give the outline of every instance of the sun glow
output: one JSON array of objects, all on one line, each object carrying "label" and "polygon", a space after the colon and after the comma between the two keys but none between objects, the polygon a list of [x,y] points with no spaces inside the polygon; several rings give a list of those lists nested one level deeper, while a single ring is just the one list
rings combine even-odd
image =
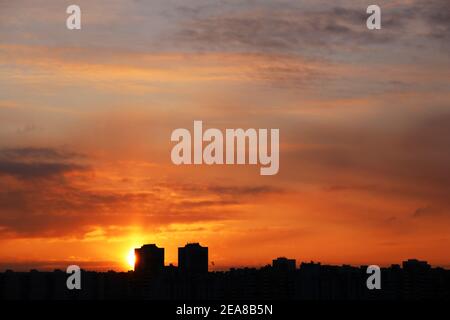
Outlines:
[{"label": "sun glow", "polygon": [[128,253],[127,258],[127,262],[128,266],[132,269],[134,269],[135,260],[136,260],[134,248],[132,248]]}]

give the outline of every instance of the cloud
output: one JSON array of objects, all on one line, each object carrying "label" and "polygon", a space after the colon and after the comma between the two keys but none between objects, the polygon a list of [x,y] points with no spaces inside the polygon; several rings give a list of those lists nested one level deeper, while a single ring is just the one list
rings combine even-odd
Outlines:
[{"label": "cloud", "polygon": [[344,192],[351,191],[349,192],[358,191],[373,191],[377,189],[377,186],[371,185],[332,185],[324,187],[324,190],[328,192]]},{"label": "cloud", "polygon": [[420,207],[415,210],[413,214],[413,217],[420,217],[430,215],[428,214],[433,213],[433,209],[432,211],[431,207]]},{"label": "cloud", "polygon": [[215,206],[224,207],[226,206],[239,204],[239,202],[231,200],[202,200],[198,201],[183,201],[179,203],[177,203],[177,206],[183,208],[191,208],[210,207]]},{"label": "cloud", "polygon": [[0,175],[7,175],[26,180],[27,179],[32,179],[51,178],[64,175],[66,173],[77,171],[86,170],[85,166],[70,162],[73,160],[77,159],[81,156],[79,154],[48,148],[33,148],[12,148],[0,149]]},{"label": "cloud", "polygon": [[62,163],[22,163],[14,162],[0,161],[0,175],[2,174],[14,176],[21,179],[29,179],[50,178],[55,176],[59,176],[65,173],[76,171],[84,169],[84,167],[79,165]]},{"label": "cloud", "polygon": [[346,50],[347,46],[363,48],[364,45],[391,43],[400,39],[407,20],[402,12],[389,13],[383,16],[383,23],[384,29],[380,32],[371,32],[366,29],[367,14],[364,5],[336,7],[324,5],[319,9],[297,5],[292,1],[279,3],[276,7],[263,4],[242,10],[224,10],[214,15],[197,16],[193,19],[186,22],[177,37],[184,43],[189,43],[201,50],[207,51],[225,50],[223,51],[236,50],[258,52],[270,52],[298,54],[319,56],[315,50],[326,50],[330,53],[336,50]]},{"label": "cloud", "polygon": [[447,216],[450,217],[450,208],[441,208],[429,206],[424,206],[426,207],[420,207],[415,210],[413,214],[413,218],[430,218],[443,217]]},{"label": "cloud", "polygon": [[278,187],[268,186],[221,186],[218,185],[214,186],[209,186],[207,189],[215,193],[235,196],[244,196],[248,195],[253,196],[277,193],[282,192],[282,189]]},{"label": "cloud", "polygon": [[[151,53],[134,52],[129,50],[117,50],[112,52],[104,49],[34,46],[0,45],[0,57],[4,57],[17,74],[14,78],[15,84],[22,85],[28,85],[30,79],[34,86],[37,81],[47,88],[64,86],[66,80],[56,80],[61,77],[65,79],[64,75],[70,75],[71,79],[83,87],[88,85],[90,89],[95,88],[99,90],[115,91],[118,81],[122,84],[121,94],[131,93],[136,94],[165,92],[168,88],[161,85],[172,86],[178,83],[189,87],[193,84],[235,83],[240,82],[244,85],[254,82],[280,86],[290,86],[303,87],[316,78],[322,79],[327,67],[315,60],[278,53],[263,52],[257,53],[209,52],[200,54],[191,52],[182,54],[177,52]],[[45,72],[38,78],[29,78],[21,75],[22,66],[26,66],[32,70]]]},{"label": "cloud", "polygon": [[41,159],[46,160],[70,160],[76,158],[81,158],[84,156],[78,153],[62,150],[50,148],[24,147],[22,148],[8,148],[0,149],[0,159],[29,160]]},{"label": "cloud", "polygon": [[426,34],[439,41],[442,41],[442,44],[448,45],[448,40],[450,36],[450,3],[446,0],[433,0],[428,2],[418,1],[414,2],[409,8],[405,9],[405,18],[416,19],[422,20],[427,26]]},{"label": "cloud", "polygon": [[[24,187],[14,188],[0,192],[0,223],[5,229],[2,233],[14,237],[58,237],[67,238],[74,237],[81,238],[98,226],[117,226],[126,225],[130,212],[134,214],[144,214],[147,203],[153,199],[152,194],[100,191],[92,191],[76,186],[76,181],[63,181],[52,180],[43,182],[38,185],[31,184]],[[140,208],[132,208],[139,204]]]},{"label": "cloud", "polygon": [[[68,36],[64,26],[64,10],[59,11],[57,2],[44,1],[26,6],[1,2],[0,58],[2,64],[4,96],[0,132],[4,144],[16,146],[37,145],[44,141],[50,145],[75,144],[74,152],[60,148],[9,148],[0,150],[0,234],[2,238],[52,238],[82,243],[100,229],[102,240],[131,236],[136,225],[143,234],[154,235],[154,230],[198,226],[194,236],[209,237],[202,227],[219,224],[227,234],[216,241],[216,232],[208,240],[221,242],[227,238],[238,243],[247,236],[254,242],[271,239],[268,243],[296,246],[296,233],[304,228],[317,231],[317,242],[307,244],[332,254],[339,251],[327,247],[328,242],[354,245],[355,234],[364,239],[397,239],[403,230],[411,236],[404,241],[413,243],[423,235],[417,233],[423,221],[431,225],[423,234],[430,242],[443,235],[442,215],[432,213],[423,203],[448,213],[450,177],[448,94],[448,56],[445,50],[436,50],[436,45],[448,46],[448,1],[381,1],[383,30],[372,33],[365,28],[365,4],[352,1],[216,1],[204,0],[182,1],[135,1],[126,5],[114,0],[106,12],[100,3],[85,0],[81,4],[86,13],[83,32]],[[270,181],[254,175],[245,167],[174,168],[169,164],[170,144],[167,140],[173,128],[188,126],[197,115],[203,115],[208,125],[222,127],[278,127],[283,134],[281,144],[282,171]],[[44,129],[22,134],[16,133],[28,123]],[[279,223],[289,225],[272,234],[266,231]],[[242,231],[243,239],[235,236],[233,225]],[[412,219],[415,208],[418,217],[433,217],[429,219]],[[384,237],[387,224],[394,232]],[[292,238],[280,244],[287,231]],[[172,232],[167,239],[173,242],[177,232]],[[406,222],[418,228],[406,228]],[[255,248],[249,245],[249,257]]]},{"label": "cloud", "polygon": [[[64,182],[49,181],[38,186],[34,185],[19,188],[0,191],[0,224],[3,228],[0,233],[9,237],[39,237],[82,238],[98,227],[106,228],[132,225],[137,223],[142,230],[150,230],[158,227],[175,223],[183,223],[187,224],[201,222],[225,220],[238,217],[238,211],[226,208],[232,205],[240,205],[239,201],[215,199],[203,194],[202,198],[210,198],[210,200],[196,200],[186,196],[165,199],[158,191],[147,190],[144,192],[119,190],[92,190],[82,187],[76,187],[76,181]],[[126,235],[128,230],[121,232]]]},{"label": "cloud", "polygon": [[177,190],[181,192],[185,193],[190,196],[197,195],[210,195],[222,198],[226,197],[227,199],[232,200],[232,203],[237,203],[244,200],[245,198],[252,197],[264,196],[272,194],[276,194],[288,191],[287,190],[276,186],[260,185],[251,186],[245,185],[227,185],[205,184],[183,184],[172,186]]},{"label": "cloud", "polygon": [[[450,185],[450,118],[447,111],[425,109],[404,120],[404,114],[400,112],[400,105],[396,111],[378,110],[378,116],[372,116],[354,121],[330,124],[318,120],[296,127],[290,134],[294,137],[301,137],[299,147],[284,151],[285,170],[289,172],[292,179],[316,185],[323,185],[321,189],[327,192],[345,191],[351,194],[360,193],[369,194],[384,200],[391,199],[413,203],[417,206],[417,201],[430,203],[443,208],[450,208],[450,203],[447,192]],[[381,124],[380,119],[392,119],[390,123],[385,121]]]},{"label": "cloud", "polygon": [[[239,219],[240,206],[254,201],[260,197],[281,191],[277,188],[269,186],[255,186],[192,184],[167,183],[155,181],[147,182],[139,187],[135,187],[139,177],[133,179],[108,178],[117,174],[95,166],[88,155],[56,148],[27,148],[7,148],[0,151],[0,172],[5,178],[0,181],[0,234],[6,238],[31,238],[35,237],[66,238],[83,238],[98,228],[119,230],[117,236],[126,235],[128,230],[119,229],[123,226],[138,225],[145,230],[153,230],[176,223],[187,224],[212,221],[223,221],[231,219]],[[76,165],[77,159],[81,159],[90,165]]]},{"label": "cloud", "polygon": [[[367,30],[366,25],[367,14],[366,9],[369,4],[342,3],[338,5],[302,3],[294,1],[283,1],[276,4],[261,2],[240,6],[223,6],[221,10],[199,11],[189,19],[184,19],[176,38],[180,42],[185,46],[190,46],[202,52],[214,51],[237,52],[259,52],[286,54],[329,60],[334,60],[336,54],[361,52],[388,47],[400,50],[411,50],[411,47],[423,49],[427,45],[448,45],[449,27],[449,3],[445,0],[434,0],[425,3],[421,1],[410,1],[404,4],[379,3],[382,9],[382,30],[374,32]],[[386,54],[379,54],[386,58]]]},{"label": "cloud", "polygon": [[[228,1],[224,2],[197,0],[187,2],[176,0],[171,2],[154,0],[151,6],[142,1],[135,1],[125,4],[120,1],[96,2],[80,0],[79,4],[87,14],[83,18],[84,24],[90,27],[83,31],[82,36],[76,35],[67,36],[67,30],[61,27],[64,23],[63,7],[56,1],[47,0],[41,3],[35,3],[24,6],[17,4],[3,4],[4,8],[0,11],[2,27],[0,31],[1,37],[11,43],[51,45],[58,43],[63,46],[125,48],[135,51],[167,52],[176,50],[184,52],[201,51],[235,50],[239,51],[312,53],[321,48],[315,55],[324,56],[323,49],[329,50],[328,54],[345,49],[346,46],[361,48],[369,44],[397,44],[406,38],[410,40],[418,36],[421,40],[444,42],[448,34],[448,0],[433,0],[425,2],[420,0],[393,3],[381,0],[377,3],[382,7],[383,30],[379,32],[369,32],[364,25],[367,17],[366,8],[371,2],[340,1],[332,4],[328,1],[297,1],[293,0],[281,1]],[[431,39],[423,39],[424,32]],[[419,24],[413,20],[420,20]]]}]

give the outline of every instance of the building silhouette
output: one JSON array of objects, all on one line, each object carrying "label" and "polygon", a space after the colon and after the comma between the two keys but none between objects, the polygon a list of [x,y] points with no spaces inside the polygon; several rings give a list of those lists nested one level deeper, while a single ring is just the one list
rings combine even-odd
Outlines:
[{"label": "building silhouette", "polygon": [[272,268],[273,266],[274,270],[281,271],[295,271],[296,267],[296,260],[294,259],[289,259],[285,257],[280,257],[278,258],[273,260],[272,263]]},{"label": "building silhouette", "polygon": [[432,280],[430,277],[430,272],[431,267],[426,261],[422,261],[415,259],[409,259],[402,263],[404,272],[403,283],[403,288],[404,294],[407,299],[412,299],[416,298],[421,299],[430,299],[433,290],[432,285]]},{"label": "building silhouette", "polygon": [[16,272],[9,270],[0,274],[0,300],[116,300],[121,299],[178,300],[182,299],[197,300],[338,300],[378,300],[391,301],[414,300],[439,300],[450,301],[450,270],[430,266],[427,262],[411,259],[401,265],[397,264],[381,268],[381,290],[370,290],[367,286],[367,266],[333,265],[324,265],[314,262],[301,262],[297,269],[295,260],[282,257],[273,260],[272,264],[259,268],[232,268],[227,271],[216,271],[208,272],[208,249],[195,242],[179,249],[179,266],[164,266],[164,248],[159,248],[153,243],[135,249],[136,257],[135,271],[123,272],[98,272],[82,270],[81,281],[82,290],[68,290],[66,283],[68,275],[65,271],[42,272],[35,270],[28,272]]},{"label": "building silhouette", "polygon": [[208,272],[208,247],[203,247],[198,243],[189,243],[183,247],[178,248],[178,265],[179,271],[184,273],[191,274],[200,274]]},{"label": "building silhouette", "polygon": [[164,268],[164,248],[159,248],[154,244],[147,244],[135,249],[135,265],[134,270],[139,273],[156,273],[161,272]]}]

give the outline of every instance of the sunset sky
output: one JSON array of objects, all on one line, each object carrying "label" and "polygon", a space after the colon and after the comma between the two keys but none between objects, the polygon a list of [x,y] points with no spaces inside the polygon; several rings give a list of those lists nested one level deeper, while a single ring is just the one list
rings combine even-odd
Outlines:
[{"label": "sunset sky", "polygon": [[[411,257],[426,260],[432,264],[450,267],[450,0],[405,0],[375,1],[382,9],[382,30],[369,31],[366,27],[366,7],[374,1],[222,0],[104,0],[100,1],[0,0],[0,270],[11,268],[16,270],[64,268],[74,262],[87,269],[128,270],[126,258],[131,249],[150,242],[166,249],[164,262],[177,264],[177,247],[195,241],[209,247],[211,269],[265,265],[278,256],[334,264],[392,264]],[[193,120],[202,120],[205,128],[280,128],[280,170],[276,176],[261,176],[257,165],[174,166],[171,161],[171,132],[178,127],[192,130]],[[82,12],[82,30],[72,32],[66,28],[66,7],[78,3]]]}]

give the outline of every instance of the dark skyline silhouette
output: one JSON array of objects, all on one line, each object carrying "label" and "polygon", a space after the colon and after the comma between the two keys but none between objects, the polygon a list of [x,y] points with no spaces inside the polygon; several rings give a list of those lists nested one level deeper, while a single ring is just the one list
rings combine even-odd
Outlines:
[{"label": "dark skyline silhouette", "polygon": [[136,270],[125,272],[98,272],[81,270],[81,290],[67,290],[66,280],[69,275],[64,271],[42,272],[35,270],[28,272],[16,272],[9,270],[0,274],[0,298],[8,300],[64,300],[133,299],[168,300],[193,299],[197,300],[244,299],[283,300],[426,300],[433,299],[450,300],[450,270],[438,267],[432,267],[425,261],[410,259],[401,263],[381,268],[381,290],[368,290],[366,283],[368,277],[367,266],[343,266],[323,265],[319,262],[301,262],[298,267],[296,260],[283,257],[274,258],[271,264],[258,268],[231,268],[226,271],[208,271],[208,248],[196,243],[190,243],[179,249],[179,266],[164,265],[164,249],[154,244],[148,244],[136,249]]}]

